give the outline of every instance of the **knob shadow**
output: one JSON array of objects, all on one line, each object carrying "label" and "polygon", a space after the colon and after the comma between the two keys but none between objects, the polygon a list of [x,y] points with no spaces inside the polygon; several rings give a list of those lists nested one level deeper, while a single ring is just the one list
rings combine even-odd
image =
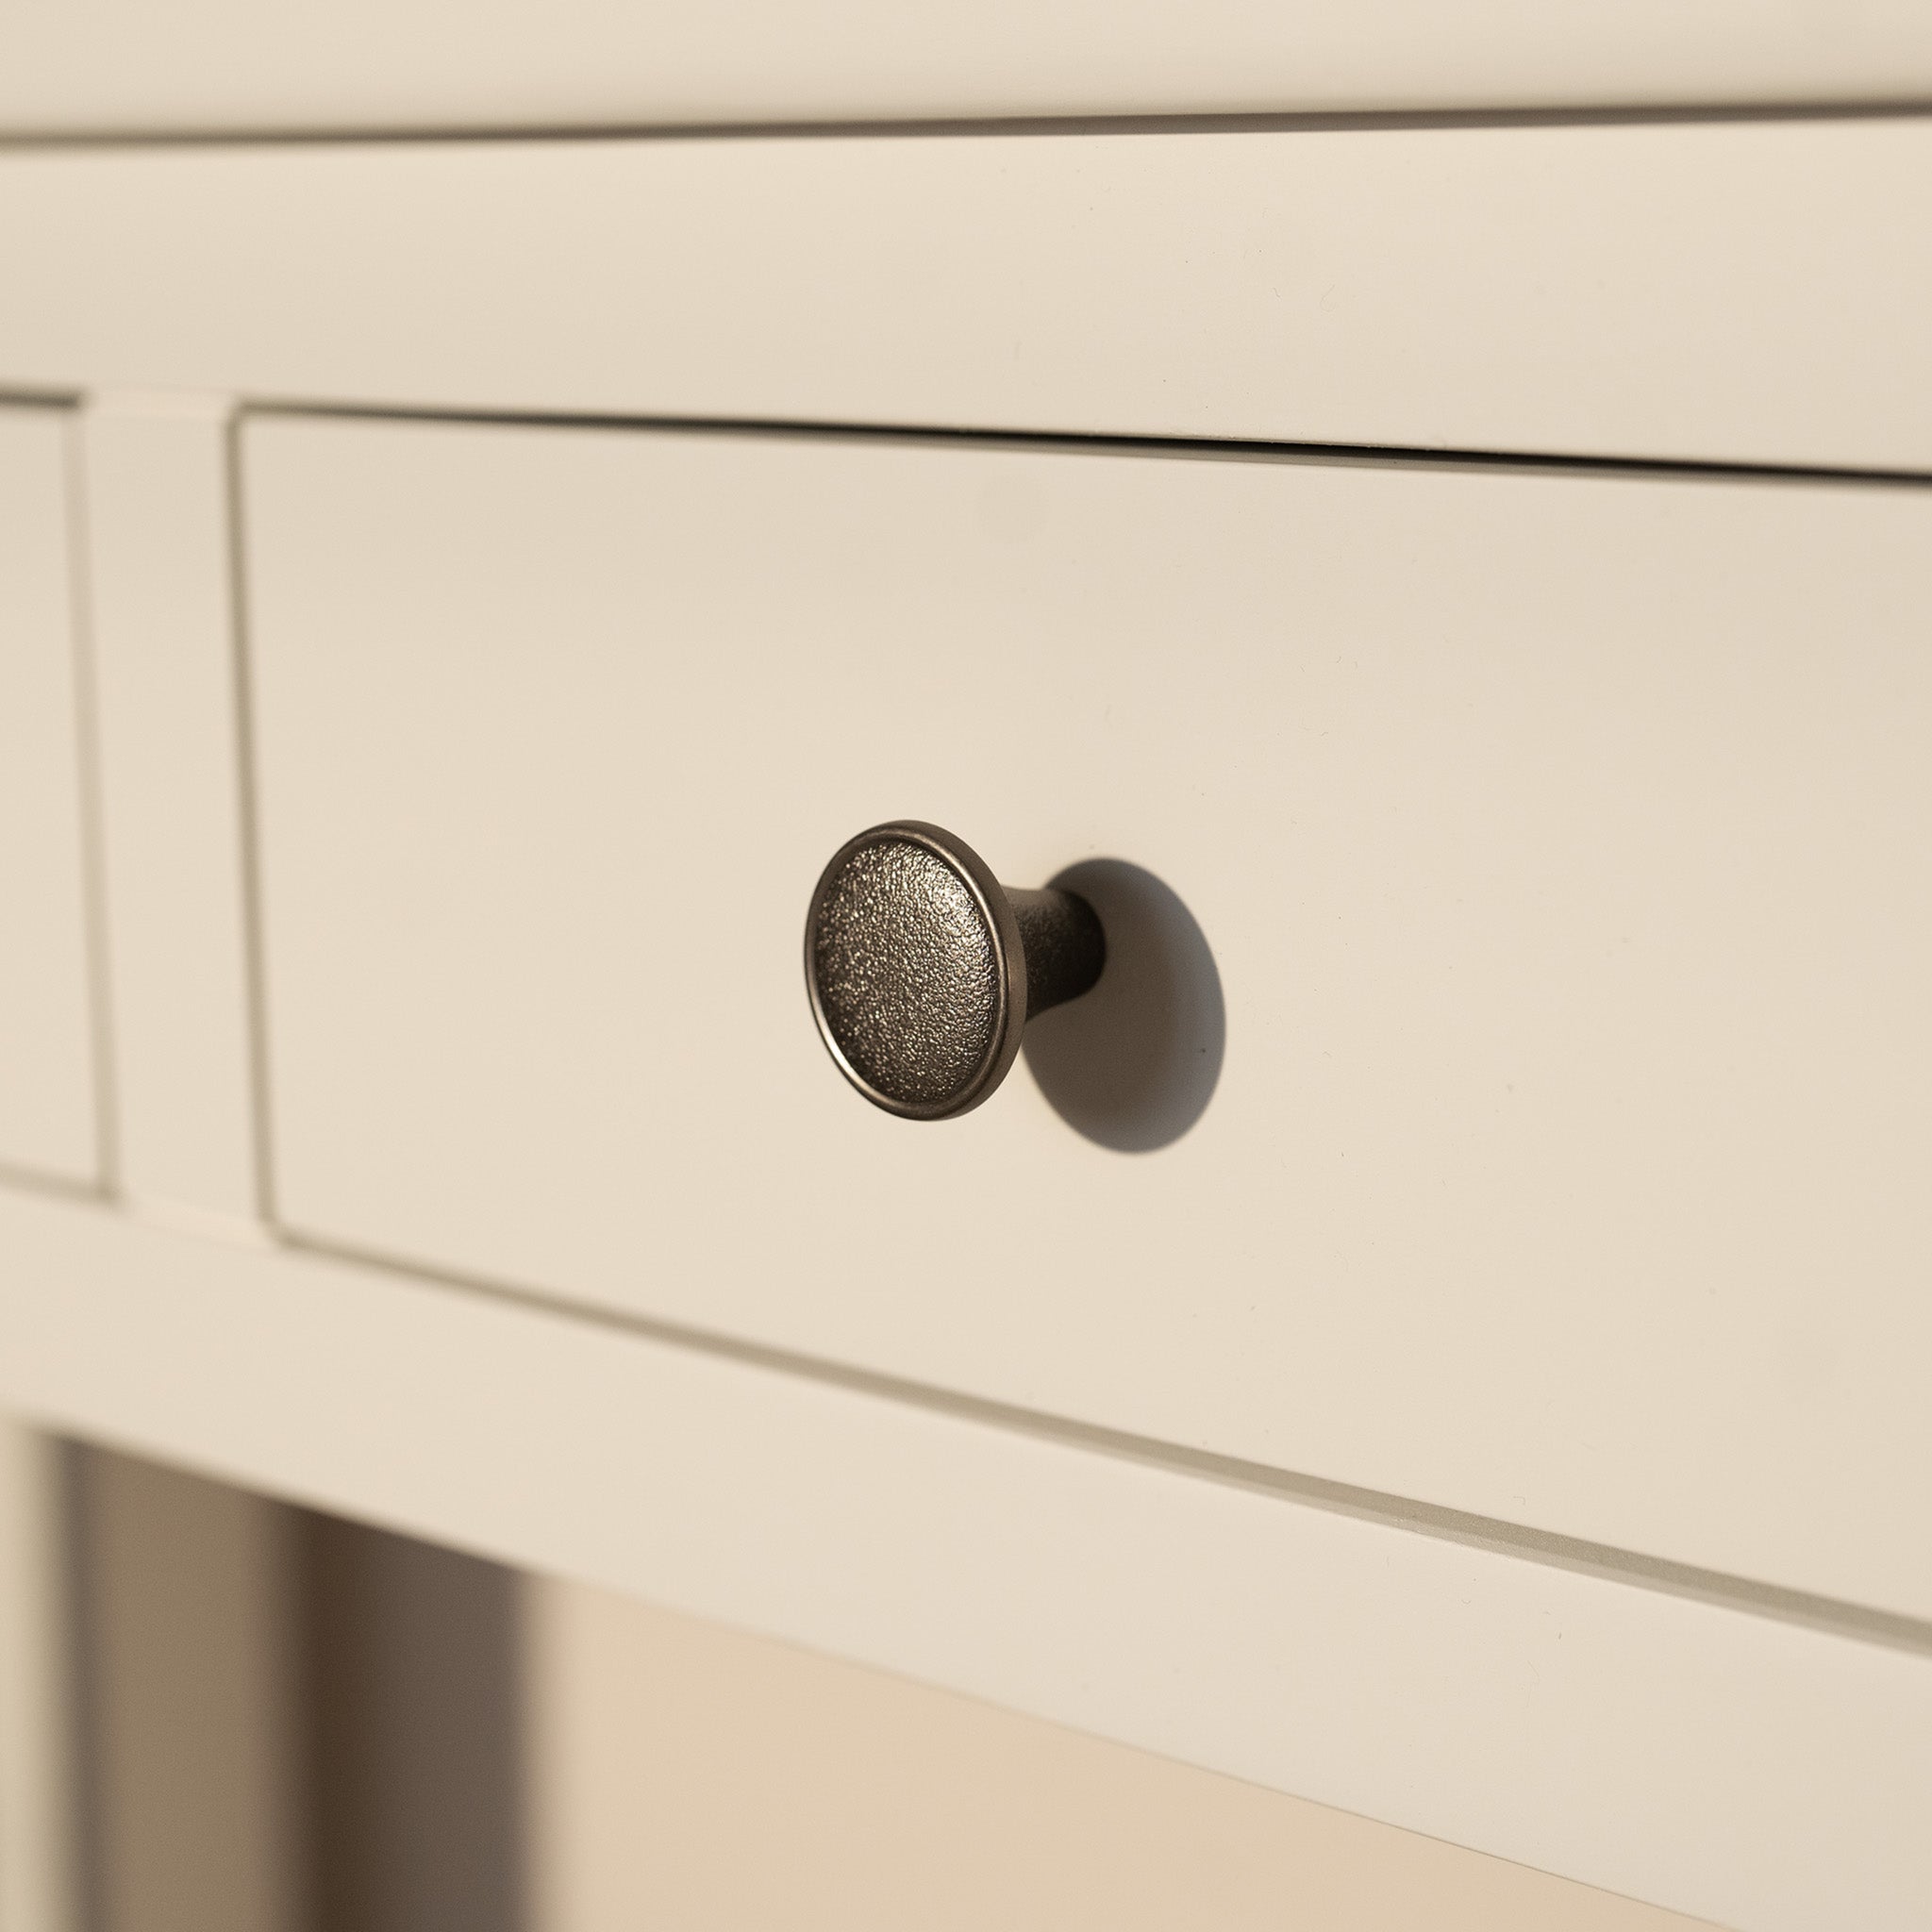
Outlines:
[{"label": "knob shadow", "polygon": [[1060,1116],[1089,1140],[1120,1152],[1151,1152],[1181,1138],[1206,1109],[1219,1079],[1224,1044],[1224,1010],[1218,971],[1205,937],[1183,902],[1155,875],[1124,860],[1097,859],[1074,865],[1050,881],[1054,887],[1078,893],[1093,908],[1107,934],[1107,963],[1092,991],[1040,1015],[1025,1030],[1024,1053],[1038,1086]]}]

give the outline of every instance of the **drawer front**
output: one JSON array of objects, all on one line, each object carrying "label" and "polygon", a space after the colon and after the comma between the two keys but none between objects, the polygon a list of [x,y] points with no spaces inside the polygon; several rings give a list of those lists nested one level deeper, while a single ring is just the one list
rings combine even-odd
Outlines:
[{"label": "drawer front", "polygon": [[[1932,887],[1928,882],[1932,497],[1923,491],[1169,458],[1069,450],[258,417],[242,439],[276,1213],[298,1238],[877,1372],[1139,1436],[1913,1614],[1932,1611],[1932,1424],[1922,1396],[1932,1343],[1924,1179],[1932,1147]],[[961,1121],[915,1125],[869,1108],[838,1076],[814,1034],[798,969],[802,919],[819,867],[848,834],[902,814],[952,826],[1016,887],[1076,866],[1122,942],[1093,1004],[1043,1017],[1006,1089]]]},{"label": "drawer front", "polygon": [[49,408],[0,408],[0,1167],[86,1184],[98,1177],[91,1033],[82,806],[68,518],[66,411]]},{"label": "drawer front", "polygon": [[460,32],[431,0],[310,0],[265,13],[241,0],[100,0],[81,10],[49,0],[15,0],[8,60],[0,70],[0,126],[10,132],[469,127],[880,118],[1914,99],[1932,84],[1932,33],[1914,1],[1594,0],[1556,9],[1495,0],[1431,6],[1413,0],[1144,0],[1131,8],[1099,9],[1085,0],[946,0],[911,9],[878,0],[741,0],[705,9],[608,0],[487,0],[466,12]]}]

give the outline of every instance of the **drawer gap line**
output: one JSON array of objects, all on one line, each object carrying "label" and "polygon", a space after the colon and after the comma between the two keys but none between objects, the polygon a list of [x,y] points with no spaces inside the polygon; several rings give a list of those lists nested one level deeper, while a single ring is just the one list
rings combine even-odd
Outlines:
[{"label": "drawer gap line", "polygon": [[1919,490],[1932,487],[1932,471],[1813,464],[1267,440],[833,422],[801,419],[474,409],[264,397],[243,402],[239,416],[504,428],[554,429],[833,442],[955,447],[1224,462],[1246,461],[1343,468],[1424,469],[1709,482]]},{"label": "drawer gap line", "polygon": [[528,123],[371,124],[358,125],[242,124],[220,128],[142,126],[0,131],[0,152],[124,150],[137,148],[253,149],[286,147],[570,144],[627,142],[1024,138],[1460,130],[1802,123],[1923,118],[1932,112],[1932,102],[1908,95],[1865,99],[1800,99],[1478,107],[1453,108],[1336,108],[851,118]]}]

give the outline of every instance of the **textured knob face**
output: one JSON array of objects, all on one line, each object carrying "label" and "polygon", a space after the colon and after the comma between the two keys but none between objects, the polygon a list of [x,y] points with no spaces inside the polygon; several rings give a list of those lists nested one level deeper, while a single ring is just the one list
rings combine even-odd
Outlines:
[{"label": "textured knob face", "polygon": [[968,1110],[998,1085],[1017,1052],[1028,1008],[1025,965],[1019,926],[1007,896],[972,848],[934,825],[904,821],[873,828],[841,847],[821,877],[808,919],[805,965],[812,1005],[823,1037],[841,1070],[875,1104],[908,1118],[936,1119]]}]

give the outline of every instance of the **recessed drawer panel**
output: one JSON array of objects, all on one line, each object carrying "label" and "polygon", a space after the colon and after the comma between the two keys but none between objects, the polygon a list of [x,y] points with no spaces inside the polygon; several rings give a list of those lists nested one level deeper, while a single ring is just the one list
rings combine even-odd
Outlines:
[{"label": "recessed drawer panel", "polygon": [[[302,1239],[782,1349],[1216,1454],[1918,1615],[1932,1613],[1931,1366],[1932,817],[1932,496],[1927,491],[1262,462],[858,441],[262,418],[243,441],[275,1186],[280,1219]],[[1113,956],[1091,1002],[1041,1017],[1014,1075],[976,1112],[938,1124],[891,1119],[841,1080],[816,1036],[800,975],[802,924],[820,867],[851,833],[901,815],[952,827],[1013,887],[1073,874],[1108,921]]]},{"label": "recessed drawer panel", "polygon": [[97,1178],[90,1019],[75,640],[72,621],[67,490],[67,412],[53,408],[0,408],[0,1166],[81,1183]]}]

